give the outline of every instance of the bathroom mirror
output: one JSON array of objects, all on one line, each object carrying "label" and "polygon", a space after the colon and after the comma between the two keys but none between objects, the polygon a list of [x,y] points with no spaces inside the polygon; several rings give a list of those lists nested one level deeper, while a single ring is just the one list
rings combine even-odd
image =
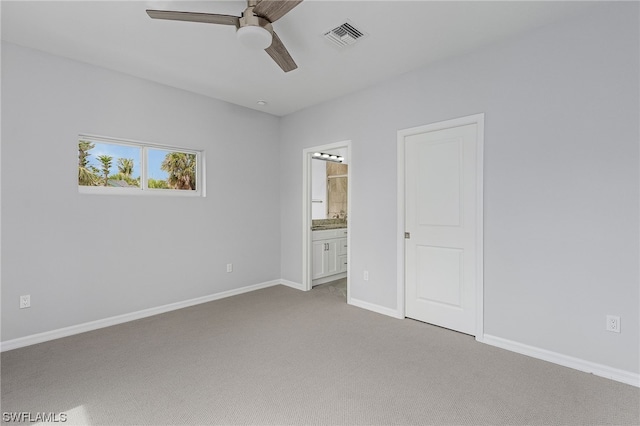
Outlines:
[{"label": "bathroom mirror", "polygon": [[348,165],[335,163],[327,163],[327,219],[346,219],[347,205],[347,196],[348,180],[347,176],[348,170]]},{"label": "bathroom mirror", "polygon": [[[345,156],[346,152],[342,153],[340,149],[331,152],[321,153],[312,157],[315,161],[311,161],[312,171],[312,180],[311,184],[312,188],[312,219],[316,220],[321,219],[347,219],[348,181],[348,164],[346,164],[348,160]],[[331,161],[331,156],[342,158],[342,161]],[[327,154],[323,158],[322,154]]]}]

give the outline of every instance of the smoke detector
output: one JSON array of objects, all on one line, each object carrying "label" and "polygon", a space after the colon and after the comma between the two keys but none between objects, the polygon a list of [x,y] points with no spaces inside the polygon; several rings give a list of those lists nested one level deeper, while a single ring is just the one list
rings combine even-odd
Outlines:
[{"label": "smoke detector", "polygon": [[365,32],[357,28],[352,22],[347,20],[346,22],[324,33],[324,37],[333,44],[339,47],[346,47],[355,44],[358,40],[367,36]]}]

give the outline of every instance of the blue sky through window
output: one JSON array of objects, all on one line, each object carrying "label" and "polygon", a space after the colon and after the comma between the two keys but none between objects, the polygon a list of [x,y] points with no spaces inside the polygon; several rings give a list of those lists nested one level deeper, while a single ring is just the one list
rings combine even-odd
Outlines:
[{"label": "blue sky through window", "polygon": [[[97,158],[102,155],[107,155],[113,157],[111,168],[109,174],[116,174],[118,170],[117,164],[118,158],[126,158],[133,159],[134,163],[134,167],[132,177],[137,179],[140,175],[141,167],[141,147],[93,142],[91,142],[96,146],[89,151],[89,164],[101,170],[102,165]],[[166,180],[168,176],[160,167],[167,153],[172,151],[153,149],[148,149],[148,177],[157,180]]]},{"label": "blue sky through window", "polygon": [[147,149],[148,157],[148,178],[158,180],[165,180],[168,178],[168,174],[160,168],[160,167],[166,156],[171,151],[155,149]]}]

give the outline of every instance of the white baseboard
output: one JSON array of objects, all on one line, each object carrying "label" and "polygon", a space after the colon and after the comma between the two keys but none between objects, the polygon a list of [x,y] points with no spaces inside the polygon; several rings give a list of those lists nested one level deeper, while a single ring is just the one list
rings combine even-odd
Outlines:
[{"label": "white baseboard", "polygon": [[347,277],[347,273],[343,271],[343,273],[336,274],[325,277],[312,280],[312,286],[320,285],[323,284]]},{"label": "white baseboard", "polygon": [[278,279],[253,285],[243,287],[196,298],[130,313],[71,326],[36,334],[1,342],[0,345],[0,352],[7,351],[60,338],[115,325],[175,310],[241,294],[285,283]]},{"label": "white baseboard", "polygon": [[281,279],[279,280],[280,284],[293,288],[298,290],[305,291],[305,290],[302,284],[287,280]]},{"label": "white baseboard", "polygon": [[374,304],[357,299],[351,297],[348,302],[348,304],[361,308],[385,315],[395,318],[400,319],[404,319],[397,310],[384,307]]},{"label": "white baseboard", "polygon": [[601,364],[595,363],[581,359],[539,348],[502,338],[485,334],[484,336],[476,339],[477,341],[528,356],[585,372],[631,385],[636,387],[640,387],[640,374],[618,369]]}]

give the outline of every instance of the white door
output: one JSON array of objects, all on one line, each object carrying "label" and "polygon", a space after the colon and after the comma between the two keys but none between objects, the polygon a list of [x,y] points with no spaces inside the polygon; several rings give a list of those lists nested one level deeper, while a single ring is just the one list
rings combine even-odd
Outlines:
[{"label": "white door", "polygon": [[472,335],[476,335],[476,242],[477,188],[476,183],[477,123],[405,136],[405,227],[410,236],[405,241],[405,313],[408,317]]}]

